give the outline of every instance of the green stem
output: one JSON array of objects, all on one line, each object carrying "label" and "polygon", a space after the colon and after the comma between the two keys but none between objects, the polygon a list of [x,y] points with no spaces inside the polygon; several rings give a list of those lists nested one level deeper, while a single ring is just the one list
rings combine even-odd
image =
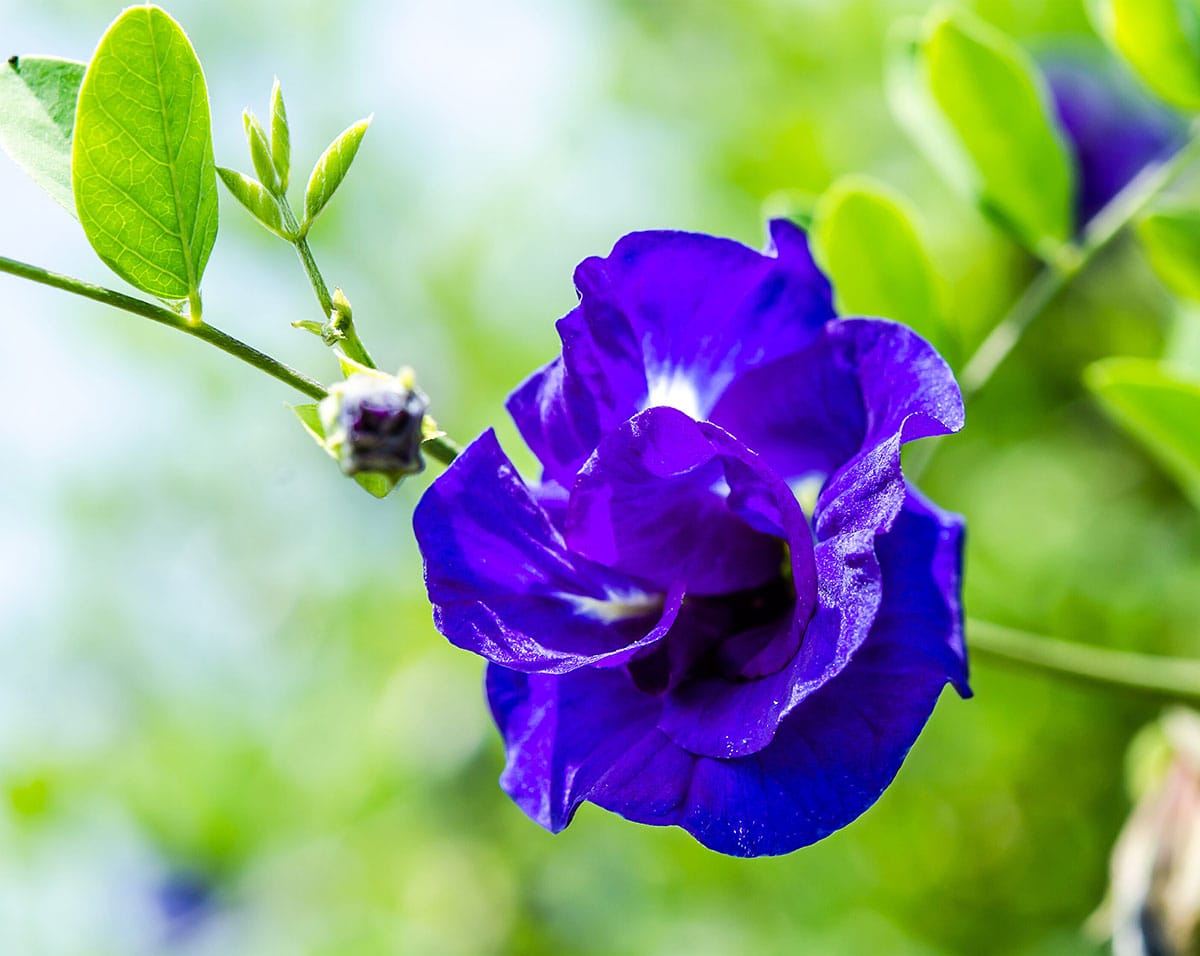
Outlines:
[{"label": "green stem", "polygon": [[968,644],[973,657],[1108,688],[1117,688],[1151,697],[1200,704],[1200,660],[1152,656],[1131,652],[1111,650],[1064,641],[1025,632],[978,619],[968,619],[967,624]]},{"label": "green stem", "polygon": [[423,442],[422,447],[430,456],[444,465],[450,465],[462,451],[462,447],[447,436],[443,435],[438,437],[429,439]]},{"label": "green stem", "polygon": [[[300,225],[286,197],[282,195],[278,197],[285,225],[315,293],[326,323],[334,316],[334,305],[328,286],[321,273],[306,237],[301,231]],[[358,335],[352,321],[347,321],[340,327],[342,338],[337,344],[349,358],[369,368],[377,367]]]},{"label": "green stem", "polygon": [[324,398],[327,392],[323,386],[268,355],[210,325],[203,323],[193,324],[185,317],[164,307],[71,277],[51,272],[36,266],[0,256],[0,271],[87,298],[160,323],[207,342],[316,400]]},{"label": "green stem", "polygon": [[973,395],[983,387],[1016,345],[1029,325],[1042,314],[1068,284],[1086,268],[1143,210],[1181,175],[1200,154],[1200,121],[1193,123],[1190,140],[1166,162],[1147,167],[1121,190],[1088,224],[1078,248],[1066,247],[1067,251],[1059,260],[1048,263],[1018,299],[1007,314],[984,340],[964,366],[960,379],[965,397]]}]

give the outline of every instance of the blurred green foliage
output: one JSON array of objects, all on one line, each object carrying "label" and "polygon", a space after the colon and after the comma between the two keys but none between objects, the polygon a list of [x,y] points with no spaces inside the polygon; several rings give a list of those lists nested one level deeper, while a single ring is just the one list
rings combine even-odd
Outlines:
[{"label": "blurred green foliage", "polygon": [[[433,630],[408,521],[425,477],[378,503],[344,480],[293,422],[283,388],[180,336],[7,280],[5,331],[0,529],[0,951],[40,953],[471,954],[1082,954],[1102,951],[1079,928],[1104,894],[1107,853],[1125,812],[1122,753],[1155,706],[979,666],[969,703],[947,696],[885,797],[852,827],[790,857],[745,862],[708,853],[679,831],[634,827],[590,806],[557,838],[529,823],[495,785],[503,757],[483,702],[479,661],[448,646]],[[496,422],[510,453],[523,454],[500,408],[507,390],[556,351],[552,321],[572,306],[571,267],[632,229],[677,226],[762,242],[761,203],[782,190],[819,194],[842,173],[867,173],[913,199],[929,256],[946,283],[945,321],[967,354],[1029,280],[1037,264],[942,183],[890,117],[883,87],[883,53],[892,23],[932,8],[920,0],[710,0],[318,5],[173,3],[206,68],[219,163],[241,163],[241,111],[277,72],[287,90],[293,152],[314,157],[350,117],[376,111],[372,134],[311,238],[327,276],[354,298],[357,327],[383,365],[413,364],[443,426],[463,439]],[[922,480],[934,498],[969,517],[967,606],[974,615],[1103,646],[1200,655],[1200,517],[1154,461],[1101,413],[1080,381],[1087,364],[1113,355],[1158,358],[1178,316],[1132,242],[1109,249],[1035,327],[969,410],[967,431],[939,447]],[[223,197],[223,230],[205,280],[207,318],[323,377],[337,374],[317,340],[288,326],[317,314],[290,252]],[[0,251],[107,282],[73,223],[6,161],[0,165]],[[116,8],[88,0],[0,1],[6,43],[84,60]],[[982,19],[1039,49],[1092,35],[1081,4],[982,0],[969,5]],[[180,876],[208,889],[190,921],[163,900],[162,887]]]}]

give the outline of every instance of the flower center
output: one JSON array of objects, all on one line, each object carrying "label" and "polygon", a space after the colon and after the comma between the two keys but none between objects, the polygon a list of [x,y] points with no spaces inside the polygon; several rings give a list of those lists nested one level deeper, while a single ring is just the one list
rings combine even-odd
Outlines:
[{"label": "flower center", "polygon": [[713,679],[740,684],[781,670],[796,653],[800,638],[791,624],[796,600],[787,546],[780,541],[782,557],[780,575],[760,586],[722,595],[685,597],[676,621],[665,638],[626,665],[634,684],[645,693],[661,694],[687,681]]}]

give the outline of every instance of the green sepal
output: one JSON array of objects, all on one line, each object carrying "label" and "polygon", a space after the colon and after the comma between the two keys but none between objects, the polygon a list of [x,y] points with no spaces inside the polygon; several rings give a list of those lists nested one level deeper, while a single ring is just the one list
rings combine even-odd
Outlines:
[{"label": "green sepal", "polygon": [[253,166],[261,184],[272,194],[278,194],[280,190],[279,176],[274,164],[271,148],[266,133],[257,117],[248,108],[243,113],[243,126]]},{"label": "green sepal", "polygon": [[76,216],[71,174],[72,139],[79,90],[87,65],[76,61],[46,57],[13,57],[0,65],[0,147],[43,189],[71,215]]},{"label": "green sepal", "polygon": [[277,235],[290,241],[292,237],[287,231],[278,202],[261,183],[234,170],[218,166],[217,173],[221,180],[231,193],[254,217],[258,222]]},{"label": "green sepal", "polygon": [[894,36],[888,62],[888,92],[895,113],[917,144],[955,187],[978,204],[981,210],[1037,255],[1048,261],[1057,261],[1074,230],[1074,169],[1053,117],[1046,82],[1032,60],[1010,37],[963,10],[939,6],[918,26],[902,28]]},{"label": "green sepal", "polygon": [[373,115],[346,129],[334,140],[317,161],[310,176],[305,192],[304,217],[301,233],[306,234],[328,203],[345,177],[356,154],[367,129],[373,119]]},{"label": "green sepal", "polygon": [[1146,359],[1114,358],[1095,363],[1085,370],[1085,383],[1109,414],[1126,432],[1139,441],[1178,482],[1196,505],[1200,508],[1200,379],[1187,376],[1167,364]]},{"label": "green sepal", "polygon": [[279,80],[274,78],[270,99],[270,146],[272,161],[279,180],[278,190],[281,195],[286,193],[289,184],[290,168],[290,129],[287,118]]},{"label": "green sepal", "polygon": [[[328,446],[326,439],[324,426],[316,403],[289,406],[295,414],[306,431],[320,447],[337,462],[338,454]],[[365,472],[354,475],[353,479],[370,494],[377,498],[385,498],[400,482],[403,478],[375,472]]]},{"label": "green sepal", "polygon": [[942,282],[916,228],[916,211],[904,197],[882,183],[864,176],[846,176],[836,181],[819,200],[814,211],[810,233],[815,260],[832,281],[839,314],[877,316],[902,322],[932,343],[944,356],[950,357],[956,342],[944,319]]}]

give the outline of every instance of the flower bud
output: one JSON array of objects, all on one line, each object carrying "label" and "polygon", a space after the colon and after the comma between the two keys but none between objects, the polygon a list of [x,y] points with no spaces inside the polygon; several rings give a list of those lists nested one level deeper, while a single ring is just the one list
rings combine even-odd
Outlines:
[{"label": "flower bud", "polygon": [[344,381],[333,385],[318,407],[327,448],[338,460],[345,475],[352,476],[368,472],[385,474],[395,478],[420,472],[425,467],[420,450],[423,437],[423,419],[428,406],[427,397],[413,386],[410,375],[393,376],[372,371],[352,374]]},{"label": "flower bud", "polygon": [[1143,956],[1147,954],[1182,955],[1196,952],[1200,922],[1200,714],[1179,708],[1141,733],[1131,749],[1132,784],[1137,792],[1137,803],[1117,842],[1112,855],[1109,901],[1093,921],[1112,937],[1115,956]]}]

